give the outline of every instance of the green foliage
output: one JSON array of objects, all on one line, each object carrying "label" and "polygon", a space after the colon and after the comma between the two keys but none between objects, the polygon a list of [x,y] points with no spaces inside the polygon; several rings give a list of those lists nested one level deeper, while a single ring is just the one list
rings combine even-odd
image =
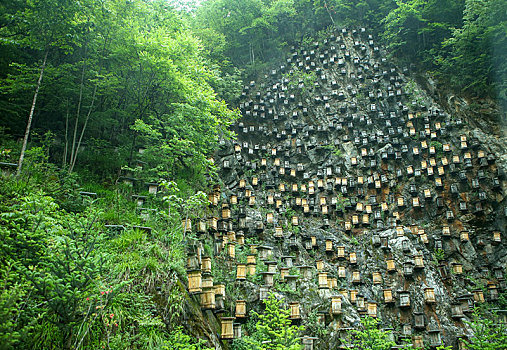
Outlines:
[{"label": "green foliage", "polygon": [[504,310],[507,309],[507,291],[504,291],[500,293],[499,296],[497,303],[496,303],[500,309]]},{"label": "green foliage", "polygon": [[350,238],[350,243],[353,245],[358,246],[359,244],[359,242],[356,237],[352,236]]},{"label": "green foliage", "polygon": [[264,301],[265,307],[265,311],[261,314],[253,312],[255,316],[258,320],[255,326],[255,332],[249,336],[243,338],[241,342],[236,342],[234,349],[240,349],[275,350],[280,350],[284,349],[295,350],[300,350],[304,347],[300,344],[299,334],[305,327],[299,326],[291,325],[290,314],[290,310],[282,308],[283,300],[277,300],[274,294],[270,294],[268,299]]},{"label": "green foliage", "polygon": [[503,349],[507,348],[507,330],[504,324],[498,324],[491,319],[483,312],[476,308],[474,311],[471,321],[465,321],[466,324],[473,330],[473,336],[469,341],[465,340],[465,344],[469,350],[490,350]]},{"label": "green foliage", "polygon": [[442,249],[437,249],[433,251],[433,256],[436,262],[439,263],[443,260],[444,260],[445,256],[445,251]]},{"label": "green foliage", "polygon": [[410,79],[409,80],[405,86],[406,91],[410,96],[413,102],[416,102],[417,105],[420,105],[424,103],[422,92],[419,89],[416,82],[414,80]]},{"label": "green foliage", "polygon": [[450,36],[443,41],[441,54],[437,56],[437,63],[441,68],[441,76],[455,88],[463,89],[467,94],[482,96],[487,94],[503,102],[505,108],[507,101],[507,88],[506,81],[507,67],[506,63],[507,53],[505,49],[507,42],[505,31],[506,20],[505,13],[507,6],[504,1],[492,0],[466,0],[463,15],[463,26],[455,28]]},{"label": "green foliage", "polygon": [[238,247],[235,252],[236,258],[237,259],[235,259],[237,263],[241,263],[246,264],[247,260],[247,257],[250,253],[249,248],[243,245],[243,246]]},{"label": "green foliage", "polygon": [[284,75],[289,81],[288,87],[295,92],[300,93],[303,97],[307,97],[309,93],[313,90],[314,85],[317,80],[316,74],[313,72],[306,72],[298,70],[294,65],[292,73],[288,73]]},{"label": "green foliage", "polygon": [[21,339],[25,338],[31,329],[31,324],[26,324],[19,327],[16,321],[20,315],[23,305],[23,301],[28,291],[27,284],[17,281],[19,274],[13,271],[13,267],[9,261],[7,264],[0,269],[2,283],[0,291],[0,348],[5,349],[14,349],[20,343]]},{"label": "green foliage", "polygon": [[312,336],[315,336],[321,339],[328,335],[329,331],[325,326],[319,323],[319,312],[316,310],[312,310],[307,316],[304,320],[303,323],[304,328],[305,326],[305,331],[309,332]]},{"label": "green foliage", "polygon": [[[63,349],[83,312],[82,300],[96,288],[95,281],[101,271],[99,256],[94,249],[98,238],[90,233],[96,229],[96,214],[89,212],[82,216],[62,212],[52,198],[41,192],[34,192],[29,195],[15,197],[9,208],[2,211],[0,233],[2,237],[0,252],[2,260],[10,262],[12,269],[9,274],[17,274],[19,279],[3,286],[4,290],[16,289],[23,285],[25,291],[21,291],[20,296],[27,295],[24,306],[16,317],[16,323],[10,325],[14,338],[29,327],[33,327],[31,337],[20,339],[26,342],[29,339],[43,348],[47,334],[45,331],[49,322],[53,324],[51,334],[54,339]],[[7,302],[15,303],[15,299]]]},{"label": "green foliage", "polygon": [[161,349],[170,350],[210,350],[213,348],[205,347],[205,343],[203,340],[199,339],[196,341],[191,337],[183,333],[182,328],[178,326],[169,336],[168,342],[167,340],[165,345]]},{"label": "green foliage", "polygon": [[368,316],[361,320],[362,329],[350,331],[349,335],[350,339],[350,344],[346,347],[349,349],[360,349],[383,350],[388,350],[396,344],[390,340],[390,331],[383,331],[378,329],[378,320]]},{"label": "green foliage", "polygon": [[336,206],[337,210],[343,210],[345,206],[345,199],[341,193],[338,193],[336,199],[337,201]]},{"label": "green foliage", "polygon": [[428,1],[418,0],[396,1],[396,7],[389,11],[382,21],[383,27],[383,39],[393,54],[413,64],[418,64],[420,69],[431,70],[453,89],[471,96],[492,97],[505,107],[507,102],[506,93],[507,89],[505,79],[507,72],[505,61],[506,55],[505,17],[506,5],[504,1],[494,0],[432,0]]},{"label": "green foliage", "polygon": [[[52,132],[54,141],[50,155],[51,160],[73,171],[75,163],[79,171],[97,175],[102,178],[112,178],[124,164],[134,167],[139,161],[143,162],[145,170],[139,173],[141,180],[158,181],[163,178],[203,187],[206,183],[205,174],[214,171],[208,160],[220,137],[231,137],[228,126],[239,115],[216,96],[212,86],[219,88],[221,94],[231,100],[239,91],[238,72],[232,68],[227,74],[222,74],[220,67],[205,58],[198,41],[172,7],[164,1],[90,1],[83,3],[67,0],[35,1],[0,8],[0,18],[9,18],[8,24],[0,28],[0,48],[14,57],[0,57],[0,66],[7,61],[0,69],[0,123],[6,126],[9,133],[18,134],[23,132],[39,71],[41,56],[47,55],[48,64],[39,96],[35,117],[42,134],[48,130]],[[137,155],[138,145],[145,146],[147,152]],[[40,144],[33,137],[29,146]]]},{"label": "green foliage", "polygon": [[295,297],[301,297],[302,293],[301,289],[295,288],[297,289],[292,288],[288,285],[285,283],[281,283],[277,278],[274,285],[276,290],[287,295],[289,295]]},{"label": "green foliage", "polygon": [[[123,193],[120,186],[114,191],[95,185],[87,186],[103,196],[93,201],[80,199],[82,210],[76,213],[67,212],[59,205],[69,193],[57,184],[59,172],[45,162],[45,157],[34,157],[27,163],[26,172],[32,167],[45,170],[36,176],[19,179],[3,176],[0,187],[0,253],[2,282],[0,286],[0,348],[5,349],[29,348],[46,349],[88,349],[102,348],[115,349],[136,348],[153,349],[168,348],[180,344],[180,348],[203,349],[203,341],[193,342],[178,329],[173,333],[167,332],[167,328],[179,324],[184,308],[184,287],[180,280],[184,274],[186,248],[180,218],[188,211],[197,214],[208,200],[198,193],[187,202],[180,200],[177,183],[167,184],[168,194],[174,195],[175,206],[160,200],[161,209],[144,221],[135,214],[135,204],[126,199],[130,192]],[[124,231],[115,233],[102,226],[111,218],[107,211],[115,209],[115,221],[127,227]],[[152,226],[152,232],[128,228],[132,223]],[[53,190],[58,199],[46,194],[45,188]],[[163,207],[178,208],[171,212]],[[77,184],[70,181],[70,189]]]},{"label": "green foliage", "polygon": [[461,25],[461,16],[464,1],[460,0],[431,1],[414,0],[409,1],[396,1],[397,7],[389,12],[383,20],[384,28],[383,34],[385,41],[394,54],[402,57],[417,58],[430,64],[432,63],[433,49],[437,49],[442,41],[450,35],[452,28]]},{"label": "green foliage", "polygon": [[296,215],[296,211],[295,210],[291,208],[287,208],[285,211],[285,215],[286,219],[290,221],[292,217]]},{"label": "green foliage", "polygon": [[328,144],[321,147],[328,150],[336,157],[339,158],[343,158],[344,156],[342,150],[337,147],[336,145],[332,144]]},{"label": "green foliage", "polygon": [[247,339],[240,338],[238,339],[234,339],[232,343],[231,349],[234,350],[247,350],[251,349],[250,345],[248,341],[248,337]]},{"label": "green foliage", "polygon": [[454,348],[451,346],[446,346],[443,345],[439,346],[435,349],[440,350],[451,350]]}]

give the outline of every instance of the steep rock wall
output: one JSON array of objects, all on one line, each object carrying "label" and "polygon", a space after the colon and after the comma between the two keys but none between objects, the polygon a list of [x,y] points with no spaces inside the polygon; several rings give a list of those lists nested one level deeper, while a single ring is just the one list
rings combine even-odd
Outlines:
[{"label": "steep rock wall", "polygon": [[469,317],[473,304],[495,300],[506,287],[504,278],[507,255],[505,244],[506,203],[505,198],[506,153],[504,140],[487,134],[457,113],[448,113],[411,78],[408,70],[393,65],[365,29],[350,30],[344,29],[309,47],[293,48],[285,64],[272,70],[261,81],[251,82],[244,88],[240,106],[243,117],[234,127],[239,139],[231,143],[223,142],[215,157],[221,181],[210,194],[211,205],[208,217],[193,225],[200,236],[189,256],[189,285],[201,298],[201,307],[222,318],[222,344],[246,331],[245,324],[251,310],[260,310],[268,291],[286,299],[294,321],[307,325],[306,335],[312,337],[315,327],[327,328],[328,333],[314,340],[316,349],[335,349],[344,345],[347,330],[358,326],[361,316],[368,315],[378,318],[385,329],[393,329],[397,343],[407,338],[416,346],[458,345],[459,339],[471,334],[463,321]]}]

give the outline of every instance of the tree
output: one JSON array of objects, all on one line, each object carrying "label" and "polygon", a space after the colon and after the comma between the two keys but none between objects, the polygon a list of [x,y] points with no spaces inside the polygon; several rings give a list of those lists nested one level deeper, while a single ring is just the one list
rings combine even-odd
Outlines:
[{"label": "tree", "polygon": [[500,0],[467,0],[463,14],[463,26],[454,29],[451,36],[442,42],[442,49],[436,60],[440,68],[440,76],[452,85],[453,89],[460,89],[467,94],[473,96],[490,96],[495,97],[507,107],[507,49],[507,37],[505,33],[507,4]]},{"label": "tree", "polygon": [[507,327],[503,324],[498,324],[486,316],[480,309],[476,308],[473,313],[471,321],[464,321],[473,330],[473,335],[470,341],[464,340],[468,350],[490,350],[507,349]]},{"label": "tree", "polygon": [[20,176],[35,109],[48,59],[49,54],[55,49],[66,50],[70,50],[69,42],[69,38],[72,38],[78,23],[74,22],[75,17],[74,15],[79,6],[68,0],[54,0],[48,1],[33,0],[27,1],[26,6],[14,16],[15,19],[9,27],[5,27],[1,37],[8,37],[16,43],[19,47],[42,53],[42,60],[35,89],[30,107],[17,169],[17,176]]},{"label": "tree", "polygon": [[300,342],[299,334],[305,327],[300,326],[291,325],[290,314],[290,310],[282,308],[283,300],[278,300],[275,295],[271,293],[268,298],[264,303],[266,308],[263,314],[253,312],[253,316],[258,318],[255,328],[255,332],[251,335],[243,338],[235,347],[238,348],[244,348],[256,350],[300,350],[303,348]]},{"label": "tree", "polygon": [[263,8],[265,6],[261,0],[211,0],[203,3],[196,13],[196,19],[193,25],[200,31],[204,28],[209,28],[225,38],[225,43],[224,52],[231,60],[235,64],[239,66],[254,62],[257,57],[261,56],[260,48],[264,39],[263,25],[268,24],[261,20]]},{"label": "tree", "polygon": [[417,57],[419,50],[422,46],[422,37],[419,31],[425,26],[425,20],[422,16],[422,8],[425,2],[421,0],[413,0],[408,2],[401,1],[397,1],[398,7],[389,13],[383,21],[386,29],[384,33],[385,41],[389,43],[388,46],[394,54],[402,56],[404,54],[413,57]]},{"label": "tree", "polygon": [[430,66],[433,64],[433,56],[436,50],[440,48],[442,41],[450,37],[452,28],[461,26],[462,22],[462,13],[464,5],[464,0],[446,0],[442,1],[430,0],[412,0],[410,1],[396,1],[397,6],[388,13],[382,22],[384,26],[383,36],[385,41],[394,54],[400,57],[408,59],[413,62],[417,60]]},{"label": "tree", "polygon": [[[164,157],[160,165],[173,181],[177,177],[204,173],[208,166],[207,161],[219,137],[229,137],[228,126],[237,116],[217,95],[213,88],[221,89],[222,95],[231,100],[238,94],[237,73],[232,67],[227,75],[204,54],[201,44],[166,0],[149,1],[139,0],[127,1],[97,0],[82,2],[66,0],[31,0],[26,3],[21,2],[0,8],[0,45],[2,52],[0,63],[0,121],[14,137],[24,132],[24,140],[19,149],[14,149],[13,156],[19,156],[19,173],[23,162],[25,150],[37,142],[30,137],[32,127],[42,134],[49,129],[56,136],[51,151],[51,161],[58,160],[69,172],[87,170],[99,176],[114,176],[122,166],[137,162],[136,147],[150,139],[133,124],[142,122],[160,132],[159,155]],[[30,110],[27,124],[23,121],[26,110]],[[16,51],[14,63],[8,58]]]}]

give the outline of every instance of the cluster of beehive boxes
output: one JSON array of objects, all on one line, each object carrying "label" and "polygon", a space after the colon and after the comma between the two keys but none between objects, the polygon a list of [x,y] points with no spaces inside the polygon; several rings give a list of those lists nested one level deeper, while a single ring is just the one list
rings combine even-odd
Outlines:
[{"label": "cluster of beehive boxes", "polygon": [[[389,64],[366,30],[343,30],[305,48],[292,50],[286,63],[265,76],[261,83],[252,82],[244,88],[240,105],[243,117],[236,125],[237,141],[222,144],[216,156],[224,186],[209,193],[214,212],[199,224],[197,231],[213,234],[215,255],[225,253],[235,264],[238,289],[248,276],[262,275],[258,299],[265,299],[269,290],[277,290],[278,281],[290,290],[317,287],[322,300],[321,323],[346,330],[349,326],[339,318],[343,312],[381,318],[383,323],[399,322],[398,337],[412,337],[416,347],[441,345],[441,334],[450,339],[463,332],[462,319],[468,316],[474,303],[497,300],[499,290],[505,290],[505,265],[490,258],[504,246],[505,204],[502,193],[502,176],[488,147],[470,136],[463,122],[446,114],[429,98],[414,103],[417,94],[425,95],[407,84],[406,71]],[[288,299],[292,318],[296,321],[310,312],[309,307],[292,295]],[[249,303],[237,299],[235,315],[238,320],[247,317]],[[236,261],[236,248],[249,251],[248,262]],[[487,290],[472,287],[470,277],[482,279]],[[245,248],[245,238],[257,239],[258,243]],[[264,272],[255,268],[258,260],[263,261]],[[203,307],[209,306],[209,297],[203,296]]]}]

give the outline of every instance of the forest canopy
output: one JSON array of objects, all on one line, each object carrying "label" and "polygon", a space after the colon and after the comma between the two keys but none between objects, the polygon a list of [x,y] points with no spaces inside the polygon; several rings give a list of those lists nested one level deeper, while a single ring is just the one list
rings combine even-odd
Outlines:
[{"label": "forest canopy", "polygon": [[250,0],[237,1],[231,0],[208,0],[194,10],[192,26],[207,48],[207,52],[217,59],[228,59],[237,66],[255,72],[264,64],[281,58],[288,46],[314,36],[327,27],[365,26],[372,30],[378,39],[388,48],[391,55],[414,66],[421,71],[430,71],[452,90],[474,97],[491,97],[505,102],[506,97],[507,19],[507,4],[500,0],[307,0],[276,0],[272,1]]},{"label": "forest canopy", "polygon": [[211,64],[204,56],[199,41],[171,5],[165,1],[91,1],[81,2],[62,0],[42,1],[17,1],[2,7],[0,33],[2,39],[0,65],[1,82],[0,121],[4,134],[20,137],[23,133],[38,78],[41,82],[33,120],[33,141],[50,131],[53,140],[50,152],[52,161],[72,171],[77,167],[101,176],[115,174],[121,166],[132,164],[139,147],[147,149],[144,162],[159,156],[159,173],[148,174],[146,180],[157,180],[161,177],[174,178],[182,171],[199,177],[207,168],[206,157],[210,156],[220,136],[226,136],[228,126],[238,115],[219,98],[212,87],[220,78],[220,68]]}]

